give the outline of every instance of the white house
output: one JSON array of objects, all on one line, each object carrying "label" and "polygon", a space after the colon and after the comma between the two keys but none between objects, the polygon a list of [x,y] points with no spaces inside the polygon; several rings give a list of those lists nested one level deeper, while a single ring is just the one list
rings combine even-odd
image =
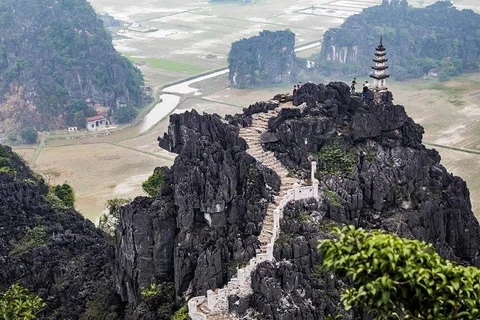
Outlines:
[{"label": "white house", "polygon": [[89,117],[87,119],[87,130],[91,131],[95,131],[106,127],[108,124],[108,120],[102,115],[95,115],[97,116]]}]

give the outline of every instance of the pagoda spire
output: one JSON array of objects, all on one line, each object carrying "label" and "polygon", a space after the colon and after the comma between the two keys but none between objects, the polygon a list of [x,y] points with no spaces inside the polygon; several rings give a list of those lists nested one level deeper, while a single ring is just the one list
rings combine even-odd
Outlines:
[{"label": "pagoda spire", "polygon": [[386,69],[388,69],[386,62],[389,60],[385,57],[386,55],[386,50],[383,44],[383,38],[381,35],[379,44],[376,48],[375,56],[372,61],[376,64],[371,68],[375,71],[369,76],[374,79],[372,89],[377,90],[383,90],[387,89],[386,86],[386,80],[390,75],[386,73]]}]

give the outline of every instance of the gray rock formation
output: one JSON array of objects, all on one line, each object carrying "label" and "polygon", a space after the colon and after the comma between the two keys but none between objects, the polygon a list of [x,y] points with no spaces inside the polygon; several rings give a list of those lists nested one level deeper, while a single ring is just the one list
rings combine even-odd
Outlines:
[{"label": "gray rock formation", "polygon": [[[403,107],[394,103],[390,92],[373,93],[365,100],[351,95],[347,84],[334,82],[327,85],[304,84],[291,99],[298,109],[283,110],[268,122],[269,131],[260,137],[264,148],[271,151],[293,174],[303,178],[309,178],[310,160],[318,160],[317,175],[325,195],[320,202],[297,202],[287,207],[275,249],[276,264],[263,263],[253,274],[253,295],[245,299],[230,297],[230,310],[238,314],[260,319],[323,319],[330,314],[343,314],[345,319],[368,319],[360,311],[344,312],[339,301],[339,291],[349,283],[320,271],[321,256],[317,252],[317,240],[329,237],[328,226],[334,224],[352,224],[368,228],[382,228],[401,235],[431,242],[444,258],[479,266],[478,254],[480,243],[479,225],[471,211],[468,189],[463,180],[448,173],[441,164],[438,153],[422,145],[423,128],[407,116]],[[245,152],[246,144],[238,135],[238,126],[250,126],[254,113],[263,113],[276,108],[279,102],[269,101],[256,103],[245,109],[243,113],[223,119],[214,115],[199,115],[195,111],[171,116],[168,134],[159,139],[160,146],[178,154],[171,169],[164,169],[166,182],[161,194],[154,199],[139,198],[121,211],[121,227],[116,231],[118,240],[116,273],[117,287],[124,301],[138,304],[140,288],[154,282],[174,282],[177,298],[205,294],[206,290],[221,287],[231,275],[231,270],[254,256],[265,208],[279,184],[276,174],[259,165]]]},{"label": "gray rock formation", "polygon": [[46,304],[38,316],[39,319],[77,319],[81,317],[101,319],[120,318],[123,313],[123,306],[113,284],[112,263],[114,256],[113,247],[104,234],[76,211],[59,206],[48,194],[48,188],[44,181],[32,172],[20,158],[7,147],[0,145],[0,292],[2,293],[14,283],[18,283],[43,299]]},{"label": "gray rock formation", "polygon": [[246,144],[238,135],[238,128],[226,123],[216,115],[200,115],[193,111],[178,115],[171,115],[168,133],[163,138],[159,138],[160,146],[178,154],[171,169],[165,169],[165,186],[159,196],[153,199],[139,197],[121,211],[121,226],[117,231],[117,250],[116,273],[117,287],[124,300],[134,304],[138,303],[140,288],[155,282],[174,281],[177,297],[187,294],[205,294],[208,289],[216,289],[226,283],[238,264],[250,260],[259,246],[257,238],[260,232],[268,201],[272,198],[272,193],[279,188],[279,178],[274,172],[256,164],[255,160],[245,152]]},{"label": "gray rock formation", "polygon": [[[319,170],[317,174],[326,196],[323,202],[317,204],[305,203],[292,204],[287,208],[282,226],[282,234],[275,245],[275,258],[280,262],[274,265],[265,263],[253,273],[254,293],[247,301],[231,301],[231,310],[260,319],[323,319],[330,314],[343,314],[345,319],[361,319],[365,316],[357,312],[345,313],[339,303],[339,290],[347,285],[345,281],[324,273],[318,268],[322,260],[316,249],[318,239],[328,237],[328,226],[334,224],[352,224],[367,228],[380,228],[408,237],[430,242],[444,258],[478,266],[480,262],[478,257],[480,241],[479,225],[471,210],[468,188],[463,180],[448,173],[440,163],[440,157],[437,152],[421,145],[423,129],[407,116],[402,106],[393,104],[391,92],[376,93],[372,100],[361,101],[358,97],[350,97],[347,84],[333,83],[326,86],[309,84],[303,86],[295,97],[295,105],[307,104],[295,111],[281,113],[269,123],[269,139],[265,141],[264,147],[276,153],[277,157],[297,175],[307,176],[308,159],[319,159]],[[333,173],[328,157],[333,157],[338,165]],[[351,166],[347,165],[349,157],[354,161]]]}]

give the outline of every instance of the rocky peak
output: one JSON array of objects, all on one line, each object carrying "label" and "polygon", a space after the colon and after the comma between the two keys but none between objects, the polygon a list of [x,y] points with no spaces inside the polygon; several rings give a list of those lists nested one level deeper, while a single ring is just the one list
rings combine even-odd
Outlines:
[{"label": "rocky peak", "polygon": [[[205,294],[208,289],[213,290],[225,284],[237,267],[254,256],[259,244],[258,239],[266,209],[274,191],[279,185],[279,178],[274,172],[257,164],[254,158],[247,154],[245,141],[238,137],[238,129],[215,115],[200,115],[195,111],[170,116],[170,125],[167,133],[159,141],[160,146],[178,154],[171,169],[165,168],[165,186],[160,195],[153,199],[139,198],[121,211],[119,228],[117,232],[118,246],[117,285],[124,299],[137,304],[140,288],[154,282],[173,281],[179,298],[187,294]],[[160,272],[173,267],[173,273]]]},{"label": "rocky peak", "polygon": [[[463,180],[448,173],[440,163],[440,155],[422,144],[423,128],[408,117],[403,106],[394,104],[392,94],[387,91],[372,93],[364,100],[350,93],[348,85],[336,81],[326,85],[309,83],[303,85],[294,96],[286,95],[282,103],[274,100],[255,103],[239,114],[223,119],[215,115],[200,115],[194,111],[171,116],[168,133],[159,139],[159,145],[179,155],[170,169],[165,168],[166,186],[155,199],[139,198],[121,211],[121,225],[117,232],[118,246],[117,284],[125,301],[138,302],[139,288],[153,281],[174,281],[178,297],[202,295],[208,290],[223,287],[236,268],[255,256],[266,208],[280,184],[278,175],[245,152],[250,146],[239,135],[239,127],[259,126],[252,119],[269,119],[264,127],[244,132],[249,137],[258,136],[259,144],[254,146],[255,152],[270,151],[296,177],[309,180],[311,160],[318,160],[318,170],[315,175],[320,182],[321,196],[318,201],[298,201],[287,206],[280,233],[274,249],[276,264],[264,263],[252,274],[253,294],[247,298],[231,297],[230,310],[239,314],[258,314],[269,319],[324,319],[327,314],[340,310],[338,292],[345,283],[320,272],[316,269],[321,258],[316,251],[317,240],[328,236],[328,224],[352,224],[368,228],[380,228],[433,243],[443,257],[465,263],[479,265],[480,228],[471,210],[468,189]],[[280,109],[283,103],[293,103],[294,107]],[[167,266],[174,266],[170,274]],[[280,300],[288,303],[278,306]]]}]

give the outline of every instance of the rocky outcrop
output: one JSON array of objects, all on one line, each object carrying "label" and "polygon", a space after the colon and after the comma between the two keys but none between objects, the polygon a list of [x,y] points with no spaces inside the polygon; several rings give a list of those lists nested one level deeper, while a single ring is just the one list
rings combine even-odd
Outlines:
[{"label": "rocky outcrop", "polygon": [[339,290],[347,285],[345,281],[324,273],[319,269],[321,258],[316,250],[318,240],[329,236],[328,227],[333,224],[352,224],[368,228],[380,228],[408,237],[430,242],[444,258],[478,266],[480,262],[478,256],[480,241],[479,225],[471,210],[468,188],[463,180],[448,173],[440,163],[440,155],[434,150],[430,150],[421,144],[423,129],[407,116],[402,106],[393,104],[391,92],[376,92],[371,100],[363,101],[356,97],[351,97],[346,84],[332,83],[325,85],[304,84],[295,97],[295,103],[300,107],[295,111],[281,112],[269,122],[270,141],[264,141],[264,147],[274,152],[281,161],[299,176],[306,176],[307,159],[319,159],[319,169],[317,175],[325,194],[324,202],[314,203],[296,203],[287,207],[281,229],[282,233],[276,243],[275,257],[279,263],[275,264],[264,263],[252,274],[253,296],[231,305],[233,311],[264,319],[324,319],[328,315],[343,314],[345,319],[361,319],[363,314],[345,313],[339,302]]},{"label": "rocky outcrop", "polygon": [[46,301],[46,306],[39,315],[39,319],[78,319],[83,316],[97,318],[119,318],[123,314],[121,301],[114,288],[112,269],[113,247],[102,233],[91,223],[74,210],[65,209],[48,194],[48,188],[43,181],[33,174],[20,158],[7,147],[0,145],[0,292],[4,292],[12,283],[19,283]]},{"label": "rocky outcrop", "polygon": [[120,215],[121,225],[117,232],[117,285],[124,300],[134,304],[138,302],[140,288],[154,282],[173,280],[178,298],[188,294],[205,294],[207,290],[223,286],[238,266],[253,257],[259,245],[257,237],[260,233],[268,202],[272,199],[272,194],[280,184],[278,176],[267,168],[257,165],[254,158],[247,154],[245,141],[238,137],[238,129],[215,115],[200,115],[195,111],[177,115],[171,115],[168,133],[158,141],[161,147],[178,154],[171,169],[165,169],[165,187],[156,199],[138,198],[122,210]]},{"label": "rocky outcrop", "polygon": [[[207,290],[223,287],[236,268],[251,259],[259,247],[258,239],[268,202],[280,184],[277,175],[258,163],[245,152],[247,145],[239,136],[239,127],[249,127],[242,129],[245,139],[256,139],[251,151],[270,164],[277,162],[260,154],[262,150],[268,150],[289,169],[284,175],[310,180],[310,161],[318,161],[316,177],[320,181],[321,195],[318,201],[304,201],[288,204],[273,253],[277,263],[263,262],[252,274],[252,294],[246,297],[230,296],[230,311],[238,315],[266,319],[323,319],[330,314],[343,314],[345,319],[359,319],[365,315],[343,311],[339,299],[339,291],[348,285],[346,281],[324,273],[320,269],[321,257],[317,252],[317,240],[330,236],[328,231],[329,225],[352,224],[368,228],[382,228],[401,235],[431,242],[444,258],[479,266],[478,254],[480,243],[479,226],[471,211],[468,190],[463,180],[448,173],[441,164],[438,153],[422,145],[423,128],[407,116],[402,106],[393,104],[392,94],[386,91],[371,93],[366,100],[351,95],[347,85],[337,81],[326,85],[304,84],[291,99],[298,108],[283,108],[278,101],[259,102],[245,109],[243,113],[223,119],[214,115],[200,115],[194,111],[171,116],[168,134],[159,139],[160,146],[178,154],[171,169],[164,169],[167,185],[156,199],[139,198],[121,211],[122,227],[117,231],[118,245],[117,285],[124,300],[137,304],[140,288],[152,282],[174,281],[177,299],[204,295]],[[164,236],[158,235],[154,228],[161,228]],[[168,218],[169,223],[155,226]]]},{"label": "rocky outcrop", "polygon": [[257,36],[237,41],[233,43],[228,57],[229,65],[229,79],[232,86],[243,88],[264,85],[282,83],[290,83],[294,80],[294,75],[297,68],[294,50],[295,40],[295,34],[288,30],[274,32],[265,30]]}]

